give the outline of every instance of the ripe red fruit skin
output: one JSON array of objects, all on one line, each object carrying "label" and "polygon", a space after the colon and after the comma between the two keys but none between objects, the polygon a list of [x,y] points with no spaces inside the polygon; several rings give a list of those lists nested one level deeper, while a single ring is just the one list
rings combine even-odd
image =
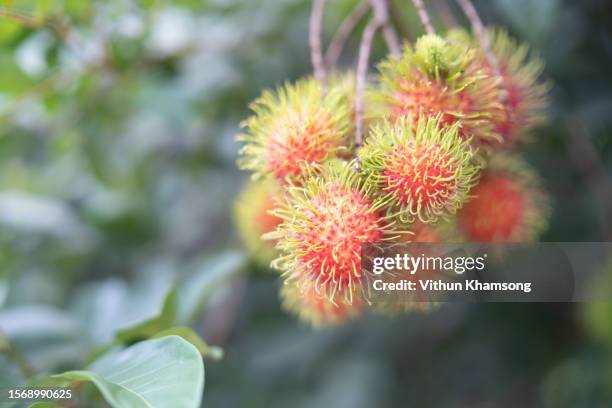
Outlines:
[{"label": "ripe red fruit skin", "polygon": [[263,240],[262,235],[269,233],[275,230],[282,220],[271,213],[277,206],[281,191],[278,185],[270,179],[265,181],[251,181],[246,184],[236,201],[234,208],[234,220],[238,230],[241,239],[250,256],[259,264],[268,266],[277,254],[274,240]]},{"label": "ripe red fruit skin", "polygon": [[528,242],[534,240],[545,227],[550,210],[547,197],[541,189],[539,180],[533,170],[521,160],[512,156],[502,156],[498,154],[491,159],[491,167],[484,172],[478,185],[474,187],[470,193],[474,198],[465,204],[458,214],[457,221],[458,227],[467,240],[481,242]]},{"label": "ripe red fruit skin", "polygon": [[477,197],[466,204],[461,212],[460,220],[461,228],[471,240],[482,242],[510,241],[514,238],[523,235],[523,220],[526,204],[524,194],[519,187],[513,180],[503,176],[491,176],[483,178],[479,184],[473,189],[472,194]]},{"label": "ripe red fruit skin", "polygon": [[330,153],[341,146],[340,141],[325,134],[333,135],[336,131],[331,119],[322,112],[318,112],[313,115],[298,113],[271,130],[264,150],[269,170],[278,180],[295,179],[301,175],[303,164],[320,163],[326,160]]},{"label": "ripe red fruit skin", "polygon": [[438,118],[421,118],[415,125],[409,116],[394,123],[384,122],[375,127],[358,154],[361,161],[361,169],[368,183],[389,201],[388,211],[397,213],[401,222],[410,223],[418,220],[424,223],[431,223],[454,214],[467,199],[469,190],[476,182],[480,168],[476,158],[476,152],[468,141],[459,137],[457,125],[442,127]]},{"label": "ripe red fruit skin", "polygon": [[460,124],[459,133],[461,137],[467,139],[472,138],[478,142],[495,140],[500,138],[495,132],[494,124],[503,114],[500,102],[500,89],[497,85],[497,80],[490,71],[483,68],[478,57],[478,50],[474,49],[469,42],[449,40],[433,35],[427,35],[418,39],[414,48],[406,47],[403,54],[398,58],[392,57],[380,64],[382,89],[372,94],[373,101],[378,101],[381,107],[377,113],[393,122],[403,117],[411,117],[415,122],[422,118],[438,117],[442,126]]},{"label": "ripe red fruit skin", "polygon": [[253,172],[255,178],[271,176],[282,184],[299,181],[309,166],[321,164],[330,159],[341,156],[351,149],[352,145],[351,131],[353,127],[351,119],[352,101],[346,90],[346,80],[338,77],[325,88],[320,82],[313,79],[302,79],[293,84],[288,83],[273,92],[266,91],[250,105],[253,112],[252,116],[242,123],[245,133],[238,136],[238,140],[246,142],[240,151],[239,167]]},{"label": "ripe red fruit skin", "polygon": [[275,233],[268,236],[278,238],[278,246],[284,254],[273,262],[273,266],[280,270],[287,281],[295,281],[302,288],[312,284],[317,292],[335,303],[337,299],[350,304],[356,288],[361,285],[361,244],[382,241],[391,230],[391,223],[383,218],[382,201],[369,195],[358,176],[350,165],[338,165],[334,164],[326,167],[322,174],[316,175],[306,181],[303,186],[293,186],[288,189],[289,197],[283,208],[274,213],[284,220]]},{"label": "ripe red fruit skin", "polygon": [[494,147],[503,148],[511,148],[519,142],[527,140],[534,128],[545,121],[546,117],[545,112],[549,102],[548,95],[550,88],[550,84],[539,79],[545,66],[540,58],[529,50],[527,45],[518,43],[510,37],[508,33],[502,30],[488,30],[492,43],[492,47],[500,69],[501,81],[500,87],[504,90],[506,96],[503,101],[503,115],[496,118],[495,123],[495,131],[503,137],[501,143],[491,142]]},{"label": "ripe red fruit skin", "polygon": [[[430,206],[434,201],[436,197],[449,195],[453,193],[454,185],[452,181],[455,171],[451,164],[451,157],[440,145],[424,146],[417,146],[408,145],[397,147],[389,156],[388,161],[399,165],[392,167],[388,167],[382,172],[389,191],[393,191],[394,195],[398,197],[402,203],[408,203],[413,197],[417,197],[422,206]],[[407,166],[407,156],[416,164],[412,167]]]},{"label": "ripe red fruit skin", "polygon": [[303,321],[315,327],[322,327],[331,326],[346,322],[359,314],[364,306],[359,296],[355,296],[352,304],[343,303],[333,303],[325,297],[317,293],[313,285],[308,286],[298,285],[294,283],[288,283],[283,285],[280,291],[281,302],[284,308],[289,312],[297,316]]},{"label": "ripe red fruit skin", "polygon": [[[497,86],[500,91],[499,98],[501,105],[500,114],[491,117],[498,139],[482,139],[478,141],[481,146],[498,150],[505,150],[515,147],[517,143],[529,141],[533,129],[546,120],[546,111],[549,101],[550,83],[541,79],[544,66],[542,59],[525,44],[518,43],[503,29],[488,29],[487,34],[490,40],[492,52],[498,66],[500,76]],[[453,41],[470,45],[479,52],[477,54],[478,68],[492,77],[496,77],[496,72],[490,65],[486,54],[480,47],[480,41],[464,30],[453,29],[448,35]]]}]

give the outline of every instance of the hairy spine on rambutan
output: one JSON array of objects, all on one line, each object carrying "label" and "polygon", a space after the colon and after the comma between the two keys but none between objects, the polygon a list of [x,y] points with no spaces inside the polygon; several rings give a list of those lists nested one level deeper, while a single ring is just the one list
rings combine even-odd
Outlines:
[{"label": "hairy spine on rambutan", "polygon": [[374,127],[364,146],[358,152],[362,172],[368,183],[373,186],[390,206],[390,211],[396,213],[402,222],[410,223],[418,220],[424,223],[430,223],[455,213],[468,198],[468,192],[476,182],[480,168],[475,151],[471,146],[469,141],[458,136],[458,125],[441,127],[439,118],[430,118],[422,117],[416,122],[410,118],[402,118],[394,123],[385,122]]},{"label": "hairy spine on rambutan", "polygon": [[352,108],[343,80],[337,86],[332,82],[326,86],[313,79],[301,79],[293,85],[288,83],[273,92],[266,91],[250,105],[254,115],[242,123],[246,131],[237,138],[246,143],[240,152],[238,164],[243,169],[252,171],[256,177],[271,175],[282,182],[299,180],[307,166],[320,163],[344,153],[352,147],[352,120],[351,116]]},{"label": "hairy spine on rambutan", "polygon": [[285,203],[273,213],[283,220],[274,233],[268,234],[270,238],[278,239],[277,248],[282,251],[281,256],[272,262],[272,266],[281,271],[286,281],[293,282],[303,290],[312,285],[317,293],[335,303],[339,300],[344,303],[352,304],[356,288],[361,287],[361,244],[381,241],[389,238],[393,231],[394,222],[385,218],[384,209],[385,201],[372,196],[351,163],[332,162],[328,164],[308,177],[301,186],[288,186]]},{"label": "hairy spine on rambutan", "polygon": [[325,297],[317,293],[313,285],[299,285],[294,282],[289,282],[282,286],[280,292],[280,296],[283,308],[289,312],[297,316],[301,320],[315,327],[322,327],[335,325],[343,323],[355,317],[360,314],[363,308],[363,303],[360,293],[355,293],[352,297],[354,301],[350,304],[343,302],[337,303],[333,303]]},{"label": "hairy spine on rambutan", "polygon": [[[490,39],[492,51],[496,60],[501,78],[499,86],[505,92],[502,101],[502,115],[497,115],[494,119],[495,130],[501,137],[500,141],[490,140],[486,144],[496,148],[507,148],[512,147],[518,142],[527,141],[533,129],[545,121],[546,117],[546,109],[549,103],[548,96],[550,89],[550,84],[540,80],[544,67],[543,62],[539,56],[529,49],[528,44],[520,44],[509,35],[505,30],[497,29],[488,29],[488,34]],[[478,48],[478,41],[462,30],[456,30],[451,35],[456,39],[467,43],[471,42],[474,47]],[[481,50],[478,57],[482,67],[493,75],[494,73],[487,60],[485,52]]]},{"label": "hairy spine on rambutan", "polygon": [[282,194],[280,187],[272,180],[264,180],[262,181],[250,181],[243,188],[234,205],[234,220],[245,247],[252,258],[261,265],[268,265],[279,252],[275,249],[276,242],[272,240],[263,240],[262,235],[274,231],[282,219],[271,214]]},{"label": "hairy spine on rambutan", "polygon": [[548,198],[542,189],[540,181],[536,173],[528,164],[518,157],[498,154],[491,157],[488,168],[484,171],[479,182],[470,193],[474,198],[467,202],[458,214],[457,221],[461,233],[470,241],[489,242],[526,242],[533,241],[545,229],[550,211]]},{"label": "hairy spine on rambutan", "polygon": [[382,88],[378,93],[371,94],[374,100],[380,100],[379,105],[385,108],[378,113],[392,121],[404,116],[409,116],[416,120],[421,116],[432,117],[440,117],[442,125],[460,124],[459,135],[466,139],[472,137],[477,141],[499,138],[494,131],[494,124],[502,114],[500,101],[500,90],[495,77],[479,63],[476,51],[464,42],[444,39],[436,35],[426,35],[417,40],[414,48],[407,46],[400,58],[391,56],[380,64]]}]

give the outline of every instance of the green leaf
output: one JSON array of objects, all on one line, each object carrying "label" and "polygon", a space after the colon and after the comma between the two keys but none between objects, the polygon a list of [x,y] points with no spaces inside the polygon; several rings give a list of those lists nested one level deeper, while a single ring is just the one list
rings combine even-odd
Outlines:
[{"label": "green leaf", "polygon": [[165,299],[159,315],[153,317],[130,327],[118,331],[116,336],[118,340],[124,343],[129,343],[136,341],[150,338],[160,331],[165,330],[171,327],[175,319],[177,311],[177,292],[173,288],[167,295]]},{"label": "green leaf", "polygon": [[158,338],[170,335],[176,335],[181,337],[192,344],[199,350],[203,357],[218,361],[223,358],[224,352],[221,347],[211,346],[206,343],[193,329],[183,326],[178,326],[163,331],[156,334],[153,338]]},{"label": "green leaf", "polygon": [[194,319],[213,293],[223,284],[240,272],[246,261],[246,257],[243,253],[235,251],[228,251],[205,262],[194,275],[193,277],[185,282],[181,289],[179,299],[179,323],[188,323]]},{"label": "green leaf", "polygon": [[108,354],[96,361],[85,371],[70,371],[54,377],[77,381],[90,381],[95,385],[109,404],[114,408],[195,408],[200,406],[204,382],[204,365],[199,351],[190,343],[178,336],[168,336],[162,338],[144,341],[122,350]]}]

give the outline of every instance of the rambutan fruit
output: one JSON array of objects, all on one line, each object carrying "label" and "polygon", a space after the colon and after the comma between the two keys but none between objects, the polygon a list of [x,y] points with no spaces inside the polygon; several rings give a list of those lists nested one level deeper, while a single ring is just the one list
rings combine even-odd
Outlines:
[{"label": "rambutan fruit", "polygon": [[363,243],[384,241],[393,231],[394,222],[386,219],[383,211],[384,201],[371,195],[351,163],[334,161],[329,163],[306,179],[302,185],[288,186],[285,204],[273,213],[283,220],[275,232],[267,235],[278,240],[277,248],[281,249],[283,254],[272,262],[272,266],[281,271],[286,281],[295,281],[300,290],[305,290],[304,286],[313,285],[317,294],[327,297],[333,304],[338,299],[347,304],[353,303],[353,296],[361,284],[361,247]]},{"label": "rambutan fruit", "polygon": [[281,219],[269,213],[275,209],[281,193],[279,186],[272,180],[266,180],[264,181],[252,181],[246,184],[236,201],[234,208],[234,219],[240,236],[249,254],[256,262],[267,266],[276,256],[278,252],[275,248],[276,242],[272,240],[263,240],[261,235],[274,231],[281,221]]},{"label": "rambutan fruit", "polygon": [[441,243],[445,241],[442,235],[434,225],[424,223],[417,221],[411,226],[411,230],[415,235],[410,237],[411,242],[422,243]]},{"label": "rambutan fruit", "polygon": [[280,296],[283,308],[289,312],[297,316],[301,320],[315,327],[320,327],[336,325],[346,322],[360,314],[363,308],[363,303],[359,293],[355,293],[352,304],[343,303],[333,303],[327,298],[317,293],[313,285],[298,285],[292,281],[283,285],[280,291]]},{"label": "rambutan fruit", "polygon": [[[520,44],[505,31],[500,29],[488,29],[488,33],[491,45],[491,50],[498,66],[501,81],[498,85],[504,96],[501,100],[502,106],[502,115],[494,115],[494,128],[501,140],[490,140],[486,143],[496,148],[508,148],[513,146],[518,142],[527,140],[532,130],[546,120],[545,112],[548,105],[548,95],[550,88],[550,84],[540,80],[544,65],[542,60],[530,50],[528,44]],[[471,42],[475,48],[479,48],[479,42],[463,30],[455,30],[449,35],[457,40],[467,43]],[[487,59],[485,52],[481,49],[478,56],[480,65],[491,75],[496,75]]]},{"label": "rambutan fruit", "polygon": [[500,91],[496,80],[489,70],[483,68],[478,57],[479,52],[463,41],[448,40],[435,35],[425,35],[417,40],[413,48],[406,46],[400,58],[391,56],[380,64],[382,90],[372,96],[381,100],[380,105],[386,110],[379,112],[393,122],[402,116],[410,116],[416,121],[420,117],[439,117],[443,126],[459,123],[459,135],[466,139],[472,137],[477,141],[496,139],[494,122],[502,115],[500,101]]},{"label": "rambutan fruit", "polygon": [[402,118],[394,123],[385,122],[374,127],[366,142],[358,154],[362,171],[368,183],[373,185],[389,204],[391,210],[396,212],[402,222],[411,223],[418,220],[424,223],[434,222],[456,212],[468,198],[468,192],[476,182],[480,168],[475,151],[467,140],[460,138],[458,134],[459,128],[457,124],[441,128],[439,118],[430,118],[422,117],[415,123],[411,118]]},{"label": "rambutan fruit", "polygon": [[528,242],[533,240],[546,228],[549,211],[548,198],[540,187],[540,182],[534,170],[526,163],[518,157],[495,155],[490,160],[489,167],[483,172],[479,182],[469,194],[475,198],[465,204],[458,214],[457,221],[458,227],[462,234],[470,241],[486,242]]},{"label": "rambutan fruit", "polygon": [[503,104],[504,115],[495,119],[495,131],[503,137],[503,147],[509,147],[528,136],[533,129],[545,121],[545,111],[548,105],[548,96],[550,85],[539,80],[543,69],[543,63],[541,59],[529,51],[528,44],[519,44],[509,36],[507,32],[499,30],[489,30],[492,46],[492,50],[497,60],[502,78],[502,88],[507,92]]},{"label": "rambutan fruit", "polygon": [[255,176],[271,175],[281,182],[299,179],[307,166],[321,163],[350,149],[352,138],[350,134],[352,128],[351,107],[343,82],[337,87],[331,82],[325,87],[319,82],[313,79],[302,79],[292,85],[288,83],[273,92],[266,91],[250,105],[254,115],[242,123],[247,132],[238,136],[238,140],[246,142],[240,152],[239,167],[254,172]]}]

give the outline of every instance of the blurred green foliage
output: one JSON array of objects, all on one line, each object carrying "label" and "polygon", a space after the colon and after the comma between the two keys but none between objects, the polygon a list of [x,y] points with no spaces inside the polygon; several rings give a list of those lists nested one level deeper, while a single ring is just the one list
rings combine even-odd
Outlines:
[{"label": "blurred green foliage", "polygon": [[[600,341],[585,330],[575,305],[453,305],[428,314],[394,318],[367,317],[348,326],[313,333],[279,311],[276,276],[245,262],[230,219],[231,204],[246,176],[235,169],[236,146],[234,136],[250,102],[264,88],[309,73],[308,22],[310,3],[302,0],[149,0],[145,1],[5,0],[0,4],[0,335],[0,385],[21,384],[32,369],[38,376],[81,368],[117,345],[131,345],[161,332],[183,336],[206,354],[208,346],[184,326],[189,326],[212,345],[222,345],[226,356],[220,363],[207,356],[206,406],[351,407],[394,406],[431,407],[602,407],[611,405],[610,342]],[[612,5],[602,0],[575,2],[556,0],[520,1],[475,2],[486,22],[506,26],[519,38],[529,41],[547,60],[546,76],[554,82],[550,125],[541,129],[526,155],[543,176],[554,201],[554,215],[544,241],[602,240],[601,209],[586,177],[571,165],[572,129],[580,122],[612,177],[612,32]],[[330,0],[325,19],[326,40],[357,1]],[[410,3],[395,1],[395,17],[412,36],[422,32]],[[350,41],[341,63],[344,68],[354,66],[358,35]],[[82,395],[92,407],[101,396],[85,386]],[[380,37],[375,44],[373,62],[386,53]],[[450,6],[460,23],[466,23],[454,5]]]}]

